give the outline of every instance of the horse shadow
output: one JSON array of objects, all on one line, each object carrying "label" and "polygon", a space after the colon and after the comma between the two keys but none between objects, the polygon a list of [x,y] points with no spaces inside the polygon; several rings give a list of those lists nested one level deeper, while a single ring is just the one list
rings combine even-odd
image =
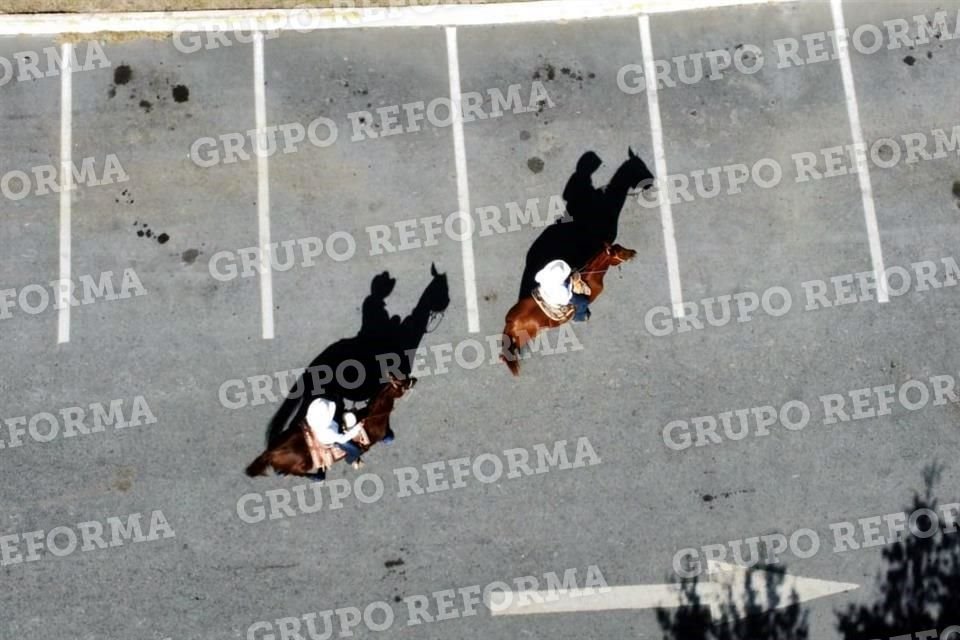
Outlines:
[{"label": "horse shadow", "polygon": [[412,370],[417,349],[425,334],[429,332],[432,319],[443,314],[450,304],[447,275],[439,273],[431,264],[431,280],[408,316],[402,319],[387,312],[386,299],[393,291],[396,281],[386,270],[372,278],[370,293],[363,302],[361,327],[357,335],[336,341],[316,356],[290,389],[268,425],[266,439],[268,448],[276,444],[305,417],[306,410],[312,400],[322,396],[337,403],[339,416],[351,402],[351,409],[363,420],[367,403],[376,395],[392,374],[399,379],[406,379]]},{"label": "horse shadow", "polygon": [[604,248],[605,243],[613,244],[617,237],[620,215],[630,190],[640,186],[644,191],[653,186],[654,177],[641,158],[628,147],[628,159],[620,165],[608,184],[601,188],[593,187],[592,175],[602,162],[594,151],[585,152],[579,160],[575,171],[568,180],[563,193],[566,204],[566,215],[547,227],[533,243],[527,253],[519,292],[518,300],[528,297],[537,286],[535,274],[552,260],[562,259],[575,269],[579,269]]}]

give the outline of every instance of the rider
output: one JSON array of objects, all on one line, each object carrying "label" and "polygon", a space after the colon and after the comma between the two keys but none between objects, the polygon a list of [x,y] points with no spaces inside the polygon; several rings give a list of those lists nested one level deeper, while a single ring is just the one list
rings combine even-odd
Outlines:
[{"label": "rider", "polygon": [[591,215],[601,208],[602,189],[594,187],[591,177],[601,165],[602,161],[594,151],[587,151],[578,161],[576,169],[569,179],[564,189],[563,198],[566,203],[567,212],[572,220],[588,225],[591,221]]},{"label": "rider", "polygon": [[337,404],[324,398],[316,398],[308,407],[306,417],[307,423],[315,435],[320,444],[337,447],[347,454],[346,461],[351,464],[354,469],[359,469],[362,465],[361,456],[362,450],[351,440],[361,432],[362,425],[358,424],[355,416],[349,412],[345,412],[343,419],[345,424],[348,428],[345,433],[340,433],[340,425],[335,419]]},{"label": "rider", "polygon": [[536,273],[535,279],[539,286],[540,294],[546,303],[552,305],[562,305],[573,304],[575,308],[573,320],[579,322],[590,319],[589,296],[574,292],[575,288],[583,290],[587,287],[582,281],[579,272],[572,272],[570,267],[565,261],[558,259],[550,262]]}]

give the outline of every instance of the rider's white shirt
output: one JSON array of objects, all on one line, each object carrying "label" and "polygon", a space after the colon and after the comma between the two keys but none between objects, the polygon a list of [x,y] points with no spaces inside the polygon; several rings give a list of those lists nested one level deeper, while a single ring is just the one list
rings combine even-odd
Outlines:
[{"label": "rider's white shirt", "polygon": [[565,284],[566,279],[571,275],[571,267],[564,260],[553,260],[535,274],[535,280],[539,285],[541,295],[546,303],[553,305],[564,305],[569,304],[572,297],[572,288]]},{"label": "rider's white shirt", "polygon": [[[308,407],[306,419],[308,425],[319,442],[328,445],[347,442],[353,439],[360,431],[362,425],[354,424],[344,433],[340,433],[340,424],[334,420],[337,405],[329,400],[322,398],[316,398]],[[345,413],[345,422],[356,422],[352,413]]]}]

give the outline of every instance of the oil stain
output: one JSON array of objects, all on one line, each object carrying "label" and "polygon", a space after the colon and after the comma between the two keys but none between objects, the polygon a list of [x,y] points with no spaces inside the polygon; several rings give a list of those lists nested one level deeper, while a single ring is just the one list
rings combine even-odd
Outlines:
[{"label": "oil stain", "polygon": [[127,492],[132,488],[133,480],[135,473],[133,468],[124,466],[119,468],[113,481],[112,487],[122,492]]},{"label": "oil stain", "polygon": [[[164,244],[169,241],[170,237],[167,233],[154,234],[153,230],[149,228],[148,223],[139,223],[140,227],[136,232],[137,237],[155,238],[159,244]],[[134,226],[138,226],[138,221],[134,221]]]},{"label": "oil stain", "polygon": [[179,103],[186,102],[189,100],[189,90],[187,86],[180,84],[182,85],[177,85],[172,88],[172,94],[175,101]]},{"label": "oil stain", "polygon": [[192,265],[197,259],[201,252],[197,249],[189,249],[182,252],[181,258],[184,263],[188,265]]},{"label": "oil stain", "polygon": [[719,493],[718,495],[706,494],[701,495],[701,499],[703,502],[712,505],[708,508],[713,509],[712,503],[721,498],[727,499],[733,496],[739,495],[756,493],[756,489],[742,489],[740,490],[730,491]]},{"label": "oil stain", "polygon": [[125,85],[132,79],[132,70],[129,65],[122,64],[117,67],[114,72],[114,83],[117,85]]},{"label": "oil stain", "polygon": [[535,156],[529,159],[527,165],[531,172],[537,174],[543,171],[544,167],[544,161],[540,158]]}]

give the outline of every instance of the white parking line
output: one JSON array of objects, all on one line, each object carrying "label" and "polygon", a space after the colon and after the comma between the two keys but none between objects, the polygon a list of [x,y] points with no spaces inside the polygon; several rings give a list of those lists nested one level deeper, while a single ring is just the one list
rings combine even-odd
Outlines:
[{"label": "white parking line", "polygon": [[268,158],[266,152],[266,122],[263,33],[258,31],[253,36],[255,106],[256,142],[261,152],[257,153],[258,194],[257,205],[259,236],[259,245],[261,316],[263,339],[274,339],[274,326],[272,276],[270,253],[270,215]]},{"label": "white parking line", "polygon": [[[464,133],[461,103],[462,99],[459,66],[457,35],[457,27],[446,27],[446,36],[451,100],[452,104],[454,150],[457,176],[458,206],[462,224],[472,224]],[[473,243],[473,233],[467,233],[464,229],[465,238],[461,238],[461,243],[468,328],[469,333],[479,333],[479,319]]]},{"label": "white parking line", "polygon": [[83,33],[144,31],[148,32],[260,30],[292,30],[303,31],[327,29],[513,24],[632,16],[744,5],[797,3],[798,0],[540,0],[536,1],[485,4],[431,4],[420,6],[272,9],[167,12],[93,13],[0,16],[0,35],[45,35],[61,33]]},{"label": "white parking line", "polygon": [[58,344],[69,343],[70,331],[70,321],[69,284],[71,276],[71,247],[72,145],[72,70],[70,63],[73,52],[73,45],[65,42],[61,47],[61,57],[63,61],[61,72],[60,172],[61,188],[59,203],[59,281],[60,307],[58,313]]},{"label": "white parking line", "polygon": [[834,28],[837,35],[837,48],[846,100],[846,104],[854,148],[858,150],[855,154],[856,170],[862,195],[864,213],[873,270],[877,284],[877,299],[879,303],[889,302],[888,285],[884,265],[882,246],[880,239],[870,176],[862,130],[849,50],[849,45],[846,32],[841,0],[831,0]]},{"label": "white parking line", "polygon": [[658,191],[665,252],[667,262],[669,286],[674,317],[682,317],[684,313],[682,301],[682,292],[671,204],[665,187],[668,174],[666,164],[658,96],[657,73],[655,68],[649,20],[649,16],[643,15],[638,18],[650,123],[652,143],[654,153],[656,177],[664,181]]}]

